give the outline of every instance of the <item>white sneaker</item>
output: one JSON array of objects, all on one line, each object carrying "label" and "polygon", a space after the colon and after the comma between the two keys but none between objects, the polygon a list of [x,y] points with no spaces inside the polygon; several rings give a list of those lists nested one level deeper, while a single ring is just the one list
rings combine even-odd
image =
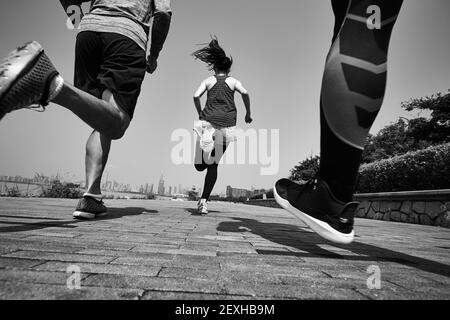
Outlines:
[{"label": "white sneaker", "polygon": [[206,199],[200,199],[198,203],[198,212],[201,214],[207,214],[208,212],[206,201]]},{"label": "white sneaker", "polygon": [[194,130],[197,134],[199,138],[200,142],[200,147],[204,152],[209,153],[214,149],[214,141],[213,137],[215,132],[215,130],[209,122],[201,120],[194,122]]}]

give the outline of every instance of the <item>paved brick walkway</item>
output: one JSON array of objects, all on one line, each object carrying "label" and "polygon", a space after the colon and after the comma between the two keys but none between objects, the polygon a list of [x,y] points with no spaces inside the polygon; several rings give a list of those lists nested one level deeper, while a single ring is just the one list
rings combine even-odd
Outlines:
[{"label": "paved brick walkway", "polygon": [[[77,201],[71,200],[0,198],[0,299],[267,299],[450,299],[450,229],[361,219],[356,220],[357,237],[353,244],[346,246],[336,245],[323,240],[286,212],[280,209],[223,203],[210,203],[211,212],[206,216],[197,216],[194,202],[119,200],[108,201],[110,215],[94,221],[76,221],[70,216]],[[72,265],[81,269],[81,289],[71,289],[67,287],[68,278],[75,279],[67,271]],[[376,289],[376,271],[380,271],[380,288]]]}]

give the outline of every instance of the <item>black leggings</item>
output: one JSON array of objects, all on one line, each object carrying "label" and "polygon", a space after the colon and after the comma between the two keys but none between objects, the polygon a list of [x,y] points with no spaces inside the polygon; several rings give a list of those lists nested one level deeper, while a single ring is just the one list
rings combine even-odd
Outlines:
[{"label": "black leggings", "polygon": [[[216,145],[215,149],[211,153],[211,158],[210,156],[211,161],[205,161],[205,153],[201,150],[202,159],[201,163],[197,163],[194,165],[197,171],[201,172],[206,169],[207,171],[205,178],[203,192],[201,198],[204,199],[209,200],[210,195],[213,189],[217,179],[218,165],[220,160],[224,153],[226,149],[226,145],[218,146]],[[222,148],[222,152],[216,156],[216,148]]]},{"label": "black leggings", "polygon": [[[364,145],[370,129],[380,109],[385,92],[387,69],[388,48],[392,31],[402,4],[402,0],[331,0],[335,21],[332,45],[328,54],[322,83],[320,110],[321,136],[321,154],[319,176],[328,183],[334,195],[343,202],[351,201]],[[379,29],[370,29],[365,20],[368,16],[367,9],[373,5],[379,7],[381,20]]]},{"label": "black leggings", "polygon": [[335,18],[335,22],[333,35],[332,42],[334,42],[340,30],[342,24],[346,15],[350,0],[331,0],[332,7]]}]

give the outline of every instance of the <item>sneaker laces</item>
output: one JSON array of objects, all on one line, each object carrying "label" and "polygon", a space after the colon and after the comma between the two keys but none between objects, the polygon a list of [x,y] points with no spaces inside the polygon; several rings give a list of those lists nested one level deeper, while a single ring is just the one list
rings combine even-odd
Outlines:
[{"label": "sneaker laces", "polygon": [[46,108],[46,107],[40,104],[36,104],[29,106],[24,108],[24,109],[28,109],[36,112],[45,112]]},{"label": "sneaker laces", "polygon": [[320,178],[317,172],[313,177],[308,180],[305,184],[301,185],[301,189],[296,198],[295,197],[295,202],[297,202],[299,198],[303,195],[304,192],[307,188],[312,186],[312,190],[316,190],[319,178]]}]

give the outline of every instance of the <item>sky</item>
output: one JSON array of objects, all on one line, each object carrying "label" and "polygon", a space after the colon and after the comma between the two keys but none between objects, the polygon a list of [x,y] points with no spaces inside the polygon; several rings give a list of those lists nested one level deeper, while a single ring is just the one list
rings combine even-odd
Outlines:
[{"label": "sky", "polygon": [[[205,173],[197,173],[192,164],[175,164],[170,155],[177,143],[171,140],[172,134],[181,128],[190,133],[197,115],[191,98],[202,80],[210,75],[205,65],[189,56],[201,44],[209,41],[211,34],[216,35],[227,54],[231,54],[234,60],[231,75],[240,80],[250,93],[253,121],[250,126],[244,123],[245,110],[240,96],[236,95],[239,129],[279,130],[279,169],[269,175],[261,175],[261,164],[227,164],[219,166],[219,177],[213,193],[224,192],[227,185],[240,188],[270,188],[278,178],[287,176],[291,168],[307,157],[319,153],[319,95],[324,62],[330,45],[334,20],[330,1],[304,0],[227,0],[172,0],[173,19],[170,32],[158,62],[158,70],[145,78],[132,123],[123,139],[113,142],[108,165],[106,169],[109,179],[139,186],[146,183],[157,185],[160,175],[164,174],[166,186],[202,186]],[[387,90],[383,106],[371,130],[373,134],[388,124],[397,120],[399,116],[413,117],[418,115],[402,111],[400,103],[409,99],[447,91],[450,87],[450,41],[448,36],[450,4],[449,0],[405,0],[392,36],[389,54]],[[68,110],[51,103],[43,114],[23,109],[7,115],[0,123],[0,175],[17,175],[32,177],[36,172],[52,175],[58,174],[75,181],[84,180],[84,158],[85,144],[91,129]],[[31,40],[40,42],[66,81],[73,82],[74,52],[76,31],[66,28],[66,15],[58,1],[48,0],[30,1],[17,0],[4,2],[0,14],[0,57],[4,57],[17,46]]]}]

